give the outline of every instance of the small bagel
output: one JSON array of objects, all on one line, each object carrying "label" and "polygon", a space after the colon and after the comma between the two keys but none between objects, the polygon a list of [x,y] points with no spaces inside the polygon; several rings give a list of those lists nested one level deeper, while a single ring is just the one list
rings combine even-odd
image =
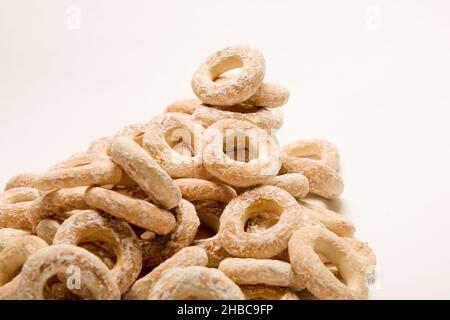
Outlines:
[{"label": "small bagel", "polygon": [[[211,176],[202,165],[202,140],[205,129],[202,126],[195,122],[193,117],[189,115],[180,113],[165,113],[152,119],[149,123],[144,136],[143,146],[155,161],[159,163],[164,170],[173,178],[200,178],[207,179]],[[186,144],[190,146],[193,154],[188,156],[184,156],[173,149],[173,147],[181,144]]]},{"label": "small bagel", "polygon": [[53,245],[40,250],[28,258],[21,271],[18,289],[18,298],[21,300],[40,300],[44,299],[44,288],[47,281],[52,277],[59,273],[64,273],[68,272],[70,267],[74,266],[78,267],[80,271],[80,275],[79,279],[83,287],[88,289],[93,299],[104,300],[116,300],[120,299],[120,291],[112,275],[105,264],[103,264],[99,258],[86,250],[72,245]]},{"label": "small bagel", "polygon": [[147,152],[135,142],[131,139],[126,137],[119,137],[114,140],[111,147],[111,158],[116,163],[139,185],[156,204],[160,204],[164,209],[171,209],[177,206],[181,199],[181,194],[179,190],[174,184],[171,178]]},{"label": "small bagel", "polygon": [[116,217],[124,219],[128,222],[156,233],[165,235],[172,231],[176,223],[174,215],[170,212],[159,208],[149,202],[123,195],[115,191],[97,187],[91,187],[86,190],[85,195],[85,200],[87,204],[94,208],[100,209]]},{"label": "small bagel", "polygon": [[156,283],[153,287],[148,300],[184,300],[194,298],[200,300],[244,300],[244,296],[239,287],[219,270],[198,266],[192,266],[183,268],[173,268],[167,271]]},{"label": "small bagel", "polygon": [[17,298],[18,290],[18,286],[20,279],[20,273],[16,275],[30,256],[37,251],[47,246],[47,244],[41,239],[35,236],[29,235],[24,235],[10,240],[8,244],[0,251],[0,300],[8,300]]},{"label": "small bagel", "polygon": [[278,110],[271,110],[264,108],[257,107],[245,108],[239,106],[225,107],[216,107],[204,105],[200,105],[196,109],[193,114],[195,121],[199,122],[206,128],[221,120],[228,119],[250,122],[260,128],[270,132],[280,129],[283,123],[283,113]]},{"label": "small bagel", "polygon": [[338,171],[339,169],[340,158],[338,149],[330,142],[325,140],[315,139],[311,139],[307,140],[300,140],[289,144],[282,147],[282,154],[291,157],[295,157],[304,158],[310,161],[314,161],[319,162],[329,167],[333,170]]},{"label": "small bagel", "polygon": [[289,287],[296,291],[302,291],[305,287],[305,283],[303,278],[294,274],[289,263],[276,260],[266,259],[253,259],[249,258],[245,259],[237,258],[227,258],[221,262],[218,269],[237,284],[240,285],[263,285],[285,287]]},{"label": "small bagel", "polygon": [[183,113],[187,114],[192,115],[196,108],[202,103],[200,100],[196,99],[183,99],[181,100],[174,101],[174,102],[167,106],[164,112],[167,113]]},{"label": "small bagel", "polygon": [[246,300],[299,300],[298,296],[293,291],[288,288],[277,287],[271,286],[265,286],[260,285],[256,286],[240,286],[241,289],[244,295]]},{"label": "small bagel", "polygon": [[[328,230],[319,226],[307,226],[295,232],[289,242],[289,253],[292,268],[295,274],[305,278],[306,288],[319,299],[367,299],[368,292],[366,274],[364,267],[357,255],[347,241]],[[339,281],[327,268],[321,260],[318,254],[322,254],[337,266],[344,281],[344,282]]]},{"label": "small bagel", "polygon": [[[247,46],[231,46],[223,49],[213,54],[206,59],[197,70],[194,75],[192,81],[192,88],[197,97],[204,103],[212,105],[223,106],[231,106],[243,102],[251,97],[258,89],[261,85],[265,74],[265,64],[263,56],[257,49]],[[242,68],[239,74],[230,78],[226,81],[214,82],[220,75],[232,69],[241,67]]]},{"label": "small bagel", "polygon": [[146,300],[148,297],[153,287],[165,272],[173,268],[180,268],[192,266],[206,266],[208,262],[208,258],[206,253],[203,249],[196,247],[186,247],[176,253],[158,266],[145,276],[136,281],[125,296],[125,299],[130,300]]},{"label": "small bagel", "polygon": [[138,277],[142,267],[142,253],[140,249],[136,235],[129,225],[125,221],[110,216],[102,215],[92,210],[86,210],[73,215],[65,221],[58,230],[53,241],[54,245],[64,244],[76,246],[85,241],[94,242],[102,241],[111,245],[113,250],[116,254],[116,263],[111,270],[111,274],[115,279],[119,288],[122,293],[126,292]]},{"label": "small bagel", "polygon": [[195,208],[191,203],[183,199],[182,199],[179,206],[174,209],[177,222],[175,227],[168,235],[162,236],[158,236],[151,240],[139,240],[142,250],[143,260],[146,267],[154,266],[161,263],[183,248],[189,246],[193,241],[198,229],[200,222],[197,216]]},{"label": "small bagel", "polygon": [[[265,131],[248,122],[229,120],[221,120],[208,128],[205,133],[203,144],[203,163],[207,170],[218,179],[236,187],[248,187],[257,185],[266,181],[274,177],[278,174],[280,167],[280,157],[278,145]],[[236,156],[236,150],[228,150],[232,148],[243,150],[238,152],[236,160],[229,157],[230,151]],[[247,153],[250,158],[248,162],[242,161],[237,161]],[[224,146],[226,150],[224,153]]]},{"label": "small bagel", "polygon": [[[229,203],[225,209],[221,217],[219,234],[223,247],[231,254],[237,257],[259,258],[263,259],[273,257],[280,253],[287,248],[288,242],[293,232],[301,226],[304,220],[301,208],[290,194],[279,188],[271,186],[262,186],[246,192],[240,195]],[[275,225],[268,229],[257,233],[249,233],[245,231],[246,222],[252,217],[261,212],[267,212],[272,215],[276,215],[279,219]]]},{"label": "small bagel", "polygon": [[40,192],[34,188],[26,187],[20,187],[11,189],[0,194],[0,228],[9,228],[20,229],[26,231],[32,231],[32,226],[28,218],[28,210],[33,206],[35,202],[40,196]]}]

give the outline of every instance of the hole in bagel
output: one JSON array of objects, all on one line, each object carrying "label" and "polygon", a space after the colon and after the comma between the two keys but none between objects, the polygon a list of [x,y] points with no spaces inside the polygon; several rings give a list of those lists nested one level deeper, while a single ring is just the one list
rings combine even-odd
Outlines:
[{"label": "hole in bagel", "polygon": [[262,199],[252,204],[252,205],[246,209],[246,214],[247,220],[244,227],[246,232],[252,233],[263,232],[268,229],[274,226],[279,220],[282,210],[282,209],[275,201],[268,199]]},{"label": "hole in bagel", "polygon": [[223,153],[229,158],[235,161],[247,163],[258,158],[258,148],[256,143],[253,143],[248,135],[244,132],[237,131],[233,131],[225,135],[223,139]]},{"label": "hole in bagel", "polygon": [[191,130],[180,127],[177,128],[173,128],[167,131],[166,134],[165,139],[170,148],[171,148],[178,153],[184,156],[195,156],[195,139],[193,134]]},{"label": "hole in bagel", "polygon": [[83,248],[89,251],[101,259],[104,264],[111,270],[117,262],[117,256],[114,247],[111,243],[105,241],[91,240],[86,239],[78,244],[78,246]]},{"label": "hole in bagel", "polygon": [[82,300],[84,299],[71,292],[64,283],[60,281],[56,275],[48,279],[44,287],[43,295],[45,300]]},{"label": "hole in bagel", "polygon": [[[236,55],[233,56],[225,57],[209,69],[209,76],[212,81],[217,81],[215,80],[223,81],[227,81],[225,82],[231,81],[235,78],[234,75],[239,72],[239,70],[232,70],[234,69],[243,68],[243,62],[240,56]],[[223,76],[219,78],[222,74]],[[233,72],[230,72],[231,69]]]},{"label": "hole in bagel", "polygon": [[351,287],[354,285],[357,285],[354,278],[350,267],[347,258],[346,254],[341,251],[331,242],[324,239],[318,239],[315,244],[313,249],[319,256],[324,263],[324,266],[341,282]]}]

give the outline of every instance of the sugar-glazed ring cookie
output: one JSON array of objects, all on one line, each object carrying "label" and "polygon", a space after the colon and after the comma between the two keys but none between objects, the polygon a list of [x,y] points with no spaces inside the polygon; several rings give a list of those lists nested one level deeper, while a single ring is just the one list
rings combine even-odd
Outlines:
[{"label": "sugar-glazed ring cookie", "polygon": [[152,270],[150,273],[136,281],[125,296],[125,299],[130,300],[147,300],[152,288],[165,272],[173,268],[180,268],[192,266],[206,266],[208,262],[208,257],[205,251],[198,247],[187,247],[182,249],[171,257]]},{"label": "sugar-glazed ring cookie", "polygon": [[311,193],[330,199],[337,198],[342,194],[344,187],[343,181],[340,175],[334,170],[320,162],[305,158],[299,158],[282,155],[282,164],[280,174],[293,173],[300,173],[309,179],[310,193]]},{"label": "sugar-glazed ring cookie", "polygon": [[[86,250],[72,245],[53,245],[40,250],[28,258],[21,271],[18,289],[18,296],[20,300],[40,300],[44,299],[44,287],[48,280],[59,273],[65,273],[70,274],[71,269],[78,269],[79,273],[79,280],[82,286],[88,289],[92,298],[98,300],[116,300],[120,299],[120,291],[111,273],[107,267],[98,257]],[[76,277],[76,271],[72,274]]]},{"label": "sugar-glazed ring cookie", "polygon": [[[233,186],[240,187],[248,187],[260,184],[274,177],[278,174],[280,167],[280,159],[279,148],[276,142],[263,130],[248,122],[231,120],[221,120],[208,128],[205,133],[203,144],[203,163],[207,170],[217,178]],[[237,159],[231,159],[230,154]],[[250,160],[246,162],[246,157]]]},{"label": "sugar-glazed ring cookie", "polygon": [[[223,49],[209,56],[196,71],[192,80],[192,88],[197,97],[204,103],[212,105],[223,106],[231,106],[243,102],[251,97],[258,89],[261,85],[265,74],[265,62],[263,56],[258,50],[248,46],[231,46]],[[226,81],[214,82],[220,75],[234,68],[242,68],[240,73],[235,76],[231,77]]]},{"label": "sugar-glazed ring cookie", "polygon": [[146,267],[154,266],[159,264],[183,248],[189,246],[193,241],[198,229],[200,222],[197,216],[195,208],[191,203],[183,199],[182,199],[179,206],[174,209],[176,216],[177,223],[174,229],[168,235],[162,236],[158,236],[154,239],[150,240],[139,240],[142,250],[143,260]]},{"label": "sugar-glazed ring cookie", "polygon": [[144,149],[131,139],[126,137],[119,137],[114,140],[111,147],[111,159],[117,164],[140,186],[155,203],[166,209],[171,209],[177,206],[181,199],[181,194],[179,190],[174,184],[171,178],[160,166]]},{"label": "sugar-glazed ring cookie", "polygon": [[0,228],[11,228],[20,229],[26,231],[32,231],[32,226],[28,218],[28,209],[33,206],[36,199],[38,199],[40,195],[39,191],[33,188],[27,187],[20,187],[7,190],[9,191],[0,194]]},{"label": "sugar-glazed ring cookie", "polygon": [[168,211],[157,207],[149,202],[123,195],[115,191],[97,187],[90,187],[85,194],[85,200],[91,207],[100,209],[116,217],[124,219],[128,222],[156,233],[164,235],[170,233],[176,224],[174,215]]},{"label": "sugar-glazed ring cookie", "polygon": [[119,288],[122,293],[126,292],[138,277],[142,267],[142,253],[139,247],[137,236],[128,224],[124,221],[120,219],[106,215],[102,215],[92,210],[86,210],[73,215],[62,223],[56,234],[53,241],[55,245],[61,244],[76,245],[86,241],[93,242],[99,241],[108,243],[116,254],[116,263],[111,270],[111,273],[115,279]]},{"label": "sugar-glazed ring cookie", "polygon": [[375,254],[371,248],[367,244],[353,238],[345,238],[345,239],[355,251],[360,258],[363,264],[366,271],[367,279],[369,283],[374,281],[375,279],[376,258]]},{"label": "sugar-glazed ring cookie", "polygon": [[175,112],[179,113],[183,113],[187,114],[192,115],[195,110],[202,102],[197,99],[183,99],[181,100],[174,101],[174,102],[167,106],[164,112],[167,113],[171,113]]},{"label": "sugar-glazed ring cookie", "polygon": [[107,157],[99,155],[89,154],[91,155],[80,155],[77,157],[70,159],[69,162],[64,162],[54,167],[50,170],[37,176],[34,181],[33,185],[36,189],[47,191],[64,188],[68,188],[81,186],[102,185],[116,184],[120,182],[122,177],[122,170]]},{"label": "sugar-glazed ring cookie", "polygon": [[157,282],[152,289],[149,298],[151,300],[183,300],[187,299],[210,300],[244,300],[244,296],[241,290],[233,281],[227,278],[220,270],[198,266],[191,266],[183,268],[174,268],[166,272]]},{"label": "sugar-glazed ring cookie", "polygon": [[239,106],[223,107],[215,107],[203,105],[199,105],[193,114],[196,121],[207,128],[213,124],[221,120],[228,119],[250,122],[260,128],[270,132],[280,129],[283,123],[283,113],[278,110],[271,110],[264,108],[257,107],[245,108]]},{"label": "sugar-glazed ring cookie", "polygon": [[[199,124],[195,122],[193,117],[189,115],[180,113],[165,113],[152,119],[149,123],[144,136],[143,145],[148,152],[172,178],[203,178],[208,180],[211,176],[202,165],[202,139],[205,129]],[[181,144],[186,144],[190,146],[193,154],[188,156],[183,155],[172,149]]]},{"label": "sugar-glazed ring cookie", "polygon": [[36,174],[32,173],[22,173],[24,174],[20,174],[13,177],[7,182],[5,186],[4,191],[8,191],[8,190],[20,187],[32,187],[33,185],[34,179],[36,178]]},{"label": "sugar-glazed ring cookie", "polygon": [[227,258],[220,263],[219,268],[223,273],[237,284],[242,285],[263,285],[285,287],[289,287],[296,291],[300,291],[305,289],[305,284],[304,279],[293,272],[289,263],[276,260],[266,259],[253,259],[249,258],[245,259],[237,258]]},{"label": "sugar-glazed ring cookie", "polygon": [[[259,258],[270,258],[280,253],[287,248],[288,242],[293,232],[303,224],[303,216],[301,208],[290,194],[279,188],[271,186],[262,186],[246,192],[240,195],[229,203],[221,216],[219,236],[225,249],[231,254],[238,257]],[[249,233],[245,231],[246,222],[261,211],[265,211],[280,218],[278,222],[270,228],[261,232],[255,233]]]},{"label": "sugar-glazed ring cookie", "polygon": [[284,190],[290,193],[293,197],[297,199],[301,199],[305,197],[309,192],[309,182],[307,178],[301,174],[297,173],[287,174],[281,175],[274,177],[267,181],[262,184],[265,185],[270,185],[275,186]]},{"label": "sugar-glazed ring cookie", "polygon": [[[289,242],[289,253],[292,268],[295,274],[305,278],[306,284],[306,288],[319,299],[367,299],[368,293],[366,274],[364,267],[354,250],[345,239],[339,237],[335,234],[325,228],[318,226],[309,226],[300,229],[294,233]],[[327,268],[321,260],[318,254],[322,254],[337,266],[344,281],[344,282],[339,281]]]},{"label": "sugar-glazed ring cookie", "polygon": [[282,147],[282,154],[289,157],[293,157],[304,158],[310,161],[316,161],[321,163],[327,166],[336,171],[339,171],[339,166],[340,158],[338,150],[331,142],[325,140],[315,139],[311,139],[307,140],[300,140],[289,144]]},{"label": "sugar-glazed ring cookie", "polygon": [[288,288],[269,286],[257,285],[259,286],[240,286],[241,289],[244,295],[246,300],[299,300],[299,299],[295,292]]},{"label": "sugar-glazed ring cookie", "polygon": [[17,298],[18,290],[18,286],[20,279],[20,275],[18,273],[26,261],[32,254],[41,249],[47,247],[46,242],[36,236],[28,235],[24,235],[10,240],[8,244],[0,252],[0,300],[8,300]]},{"label": "sugar-glazed ring cookie", "polygon": [[336,234],[341,237],[352,237],[355,232],[355,228],[351,221],[348,220],[338,213],[328,209],[321,207],[302,201],[297,202],[302,206],[304,214],[311,217],[318,219],[325,227]]}]

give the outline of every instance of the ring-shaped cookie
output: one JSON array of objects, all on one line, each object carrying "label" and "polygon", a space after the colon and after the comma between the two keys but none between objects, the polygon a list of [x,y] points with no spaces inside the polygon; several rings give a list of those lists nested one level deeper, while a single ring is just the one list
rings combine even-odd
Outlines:
[{"label": "ring-shaped cookie", "polygon": [[[305,278],[306,288],[319,299],[367,299],[368,293],[366,274],[363,265],[355,252],[347,241],[325,228],[318,226],[309,226],[300,229],[293,234],[289,242],[289,253],[292,268],[295,274]],[[333,274],[324,264],[321,260],[318,254],[322,254],[337,266],[343,279],[343,283],[333,275]]]},{"label": "ring-shaped cookie", "polygon": [[[243,121],[225,120],[221,120],[208,128],[205,133],[203,144],[203,164],[210,173],[220,180],[237,187],[248,187],[260,184],[274,177],[278,174],[280,167],[280,157],[278,144],[263,130],[248,122]],[[230,157],[231,154],[236,160]]]},{"label": "ring-shaped cookie", "polygon": [[[304,220],[301,208],[290,194],[279,188],[271,186],[263,186],[243,193],[229,203],[221,216],[219,236],[222,242],[223,247],[231,254],[237,257],[252,258],[259,258],[263,259],[273,257],[280,253],[287,248],[289,240],[293,232],[301,226]],[[248,220],[260,212],[264,212],[279,217],[278,222],[268,229],[257,233],[249,233],[245,231],[245,227]]]},{"label": "ring-shaped cookie", "polygon": [[47,246],[47,244],[41,239],[35,236],[29,235],[24,235],[10,240],[8,244],[0,251],[0,300],[9,299],[16,299],[18,285],[20,277],[20,270],[28,258],[30,256],[37,251]]},{"label": "ring-shaped cookie", "polygon": [[[201,125],[195,122],[193,117],[189,115],[180,113],[164,113],[152,119],[149,123],[144,136],[143,145],[153,159],[160,164],[163,169],[174,179],[181,178],[200,178],[207,179],[211,176],[202,165],[202,141],[205,130]],[[193,154],[188,156],[181,154],[173,149],[173,148],[181,144],[186,144],[190,146]]]},{"label": "ring-shaped cookie", "polygon": [[239,287],[219,270],[200,266],[191,266],[183,268],[173,268],[167,271],[157,282],[153,287],[149,296],[149,300],[184,300],[194,298],[200,300],[244,300],[244,296]]},{"label": "ring-shaped cookie", "polygon": [[306,139],[304,140],[300,140],[289,144],[282,147],[281,151],[283,155],[290,157],[304,158],[310,161],[314,161],[319,162],[327,166],[336,171],[339,171],[340,158],[338,149],[330,142],[325,140],[317,139]]},{"label": "ring-shaped cookie", "polygon": [[0,228],[9,228],[20,229],[26,231],[32,231],[32,226],[28,218],[28,210],[34,206],[35,202],[40,196],[40,192],[34,188],[26,187],[20,187],[11,189],[0,194]]},{"label": "ring-shaped cookie", "polygon": [[18,287],[18,298],[21,300],[40,300],[44,299],[44,287],[48,280],[59,273],[67,273],[72,267],[76,266],[79,271],[79,279],[82,286],[88,289],[92,298],[98,300],[120,300],[120,291],[110,271],[107,267],[98,257],[86,250],[72,245],[53,245],[42,249],[30,256],[24,265],[20,274],[20,279]]},{"label": "ring-shaped cookie", "polygon": [[73,215],[62,223],[55,235],[53,242],[54,245],[63,244],[78,246],[81,242],[105,242],[109,244],[116,255],[116,263],[111,269],[111,273],[115,279],[119,288],[122,293],[126,292],[140,274],[142,267],[142,255],[136,234],[126,222],[120,219],[106,215],[102,215],[92,210],[86,210]]},{"label": "ring-shaped cookie", "polygon": [[[257,49],[247,46],[231,46],[223,49],[213,54],[206,59],[197,70],[194,75],[192,81],[192,88],[197,97],[204,103],[212,105],[223,106],[230,106],[243,102],[252,96],[258,89],[261,85],[265,74],[265,62],[263,56]],[[214,82],[220,75],[234,68],[241,68],[241,72],[225,81]]]}]

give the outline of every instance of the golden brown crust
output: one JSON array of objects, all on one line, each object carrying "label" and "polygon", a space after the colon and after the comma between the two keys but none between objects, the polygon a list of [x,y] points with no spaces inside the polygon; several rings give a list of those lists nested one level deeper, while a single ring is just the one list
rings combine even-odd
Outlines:
[{"label": "golden brown crust", "polygon": [[[251,97],[258,89],[261,85],[265,74],[265,63],[262,54],[254,48],[247,46],[231,46],[223,49],[209,56],[196,71],[192,80],[192,89],[197,96],[203,103],[220,106],[231,106],[243,102]],[[220,82],[215,82],[216,78],[227,71],[238,67],[242,67],[242,72],[226,81]]]},{"label": "golden brown crust", "polygon": [[[309,226],[300,229],[294,233],[289,242],[289,254],[293,271],[296,275],[305,278],[306,288],[319,299],[367,299],[368,293],[366,274],[365,270],[360,260],[351,246],[344,239],[339,237],[330,231],[320,226]],[[331,273],[320,259],[318,253],[322,254],[332,261],[338,268],[345,283],[341,282]]]}]

